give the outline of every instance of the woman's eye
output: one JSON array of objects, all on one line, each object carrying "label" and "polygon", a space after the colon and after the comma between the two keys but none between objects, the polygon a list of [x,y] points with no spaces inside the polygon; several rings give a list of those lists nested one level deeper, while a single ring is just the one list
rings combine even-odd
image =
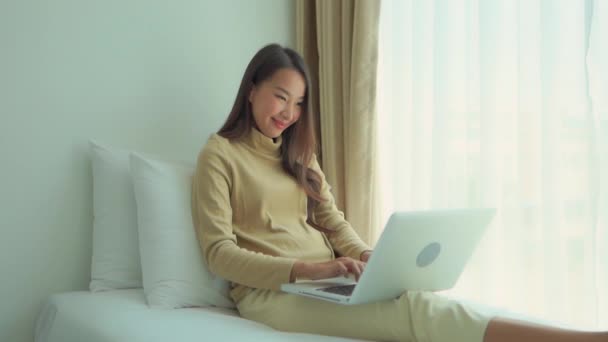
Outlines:
[{"label": "woman's eye", "polygon": [[301,107],[302,105],[303,107],[303,103],[301,102],[297,103],[297,105]]},{"label": "woman's eye", "polygon": [[276,97],[284,101],[286,101],[286,98],[280,95],[275,95]]}]

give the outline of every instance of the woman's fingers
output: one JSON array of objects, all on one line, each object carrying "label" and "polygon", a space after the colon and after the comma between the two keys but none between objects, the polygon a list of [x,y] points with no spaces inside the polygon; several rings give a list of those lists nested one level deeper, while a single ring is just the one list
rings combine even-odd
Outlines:
[{"label": "woman's fingers", "polygon": [[348,275],[349,273],[354,275],[356,280],[359,279],[365,267],[365,263],[348,257],[341,257],[334,260],[320,263],[312,264],[312,269],[307,272],[309,279],[321,279]]},{"label": "woman's fingers", "polygon": [[364,269],[365,265],[366,264],[362,262],[351,258],[344,257],[336,259],[336,261],[337,261],[345,267],[347,271],[347,273],[351,273],[356,277],[354,278],[358,281]]},{"label": "woman's fingers", "polygon": [[343,276],[347,274],[348,274],[349,271],[348,266],[341,262],[338,262],[337,265],[337,274],[334,276]]}]

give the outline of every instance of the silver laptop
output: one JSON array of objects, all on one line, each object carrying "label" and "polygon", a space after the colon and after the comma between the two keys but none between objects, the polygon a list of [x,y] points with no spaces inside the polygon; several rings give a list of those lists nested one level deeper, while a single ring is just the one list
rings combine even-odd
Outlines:
[{"label": "silver laptop", "polygon": [[299,281],[280,286],[283,291],[349,305],[366,303],[396,298],[407,290],[418,290],[435,291],[448,289],[454,286],[487,227],[495,214],[495,209],[453,209],[409,212],[396,212],[391,215],[361,276],[358,283],[351,277],[342,277],[312,281]]}]

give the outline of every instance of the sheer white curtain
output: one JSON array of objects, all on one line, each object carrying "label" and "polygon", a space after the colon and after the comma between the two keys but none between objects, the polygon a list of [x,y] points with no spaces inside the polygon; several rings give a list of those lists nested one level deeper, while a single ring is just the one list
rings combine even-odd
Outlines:
[{"label": "sheer white curtain", "polygon": [[381,17],[378,92],[379,136],[379,166],[383,222],[392,210],[470,207],[497,207],[497,215],[455,288],[448,294],[583,328],[608,328],[608,31],[608,2],[599,0],[383,0]]}]

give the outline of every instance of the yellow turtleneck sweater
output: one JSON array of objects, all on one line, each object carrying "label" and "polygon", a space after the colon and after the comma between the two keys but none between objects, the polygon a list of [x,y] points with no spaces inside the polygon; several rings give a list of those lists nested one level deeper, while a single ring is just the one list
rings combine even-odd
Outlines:
[{"label": "yellow turtleneck sweater", "polygon": [[336,231],[327,236],[307,224],[307,196],[292,177],[285,173],[281,166],[279,152],[281,137],[274,141],[253,128],[248,135],[238,140],[228,140],[216,134],[212,135],[199,155],[196,172],[193,178],[192,205],[193,220],[201,247],[210,270],[219,276],[232,282],[233,286],[231,296],[237,302],[245,295],[248,287],[278,290],[281,284],[289,282],[292,267],[296,260],[319,262],[334,259],[334,249],[341,255],[358,259],[363,251],[370,249],[356,234],[341,212],[336,207],[328,186],[316,160],[310,165],[323,177],[322,196],[329,200],[317,206],[314,213],[315,222],[324,227]]}]

